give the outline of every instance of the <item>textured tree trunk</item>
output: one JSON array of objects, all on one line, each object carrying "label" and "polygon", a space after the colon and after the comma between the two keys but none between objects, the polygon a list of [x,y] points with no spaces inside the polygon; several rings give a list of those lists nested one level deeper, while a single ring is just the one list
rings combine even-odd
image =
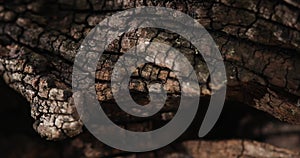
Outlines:
[{"label": "textured tree trunk", "polygon": [[[51,140],[59,140],[80,135],[72,139],[73,145],[69,150],[77,150],[86,157],[94,157],[115,155],[132,157],[139,156],[110,149],[92,138],[87,131],[82,132],[83,124],[75,109],[71,87],[72,73],[72,67],[76,53],[82,41],[89,31],[103,19],[118,11],[141,6],[162,6],[179,10],[190,15],[207,29],[217,44],[224,59],[227,73],[227,102],[237,102],[241,106],[247,105],[267,113],[280,120],[296,126],[300,124],[299,88],[300,82],[300,59],[298,54],[300,50],[300,3],[295,0],[271,0],[261,1],[257,0],[243,1],[220,0],[210,1],[157,1],[125,0],[121,1],[113,0],[102,1],[92,0],[51,0],[47,1],[16,0],[0,2],[0,73],[6,84],[18,92],[30,103],[31,115],[35,120],[33,127],[42,137]],[[127,115],[115,106],[110,86],[111,74],[114,64],[119,57],[138,42],[153,41],[162,42],[177,48],[187,57],[197,73],[201,90],[201,98],[205,103],[211,96],[210,76],[204,61],[195,48],[187,41],[178,35],[169,31],[150,28],[141,28],[125,34],[113,42],[100,59],[96,74],[96,83],[95,87],[98,99],[108,115],[112,120],[124,128],[139,131],[147,131],[161,126],[172,119],[178,107],[180,88],[176,77],[170,69],[158,65],[146,64],[140,67],[133,73],[129,88],[134,99],[139,103],[144,104],[149,101],[147,85],[155,81],[166,84],[169,99],[163,109],[156,115],[148,119],[142,119]],[[189,133],[185,141],[179,141],[170,146],[155,152],[145,153],[145,156],[154,157],[164,156],[169,157],[300,157],[300,153],[274,147],[267,144],[244,140],[225,140],[221,141],[203,140],[186,140],[191,138]]]}]

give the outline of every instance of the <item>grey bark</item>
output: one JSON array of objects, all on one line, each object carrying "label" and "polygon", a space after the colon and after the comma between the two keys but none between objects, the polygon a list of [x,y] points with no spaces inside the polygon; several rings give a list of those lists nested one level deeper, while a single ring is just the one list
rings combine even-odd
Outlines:
[{"label": "grey bark", "polygon": [[[31,107],[31,116],[35,119],[34,128],[41,136],[51,140],[58,140],[75,136],[82,132],[83,125],[75,109],[72,96],[71,83],[72,66],[76,52],[87,33],[101,20],[117,11],[140,6],[163,6],[173,8],[184,12],[196,19],[209,31],[216,42],[223,56],[227,71],[228,85],[227,100],[241,102],[260,110],[264,111],[281,120],[293,124],[300,124],[300,109],[298,105],[300,78],[299,60],[300,42],[300,2],[287,0],[265,1],[252,0],[239,2],[226,0],[206,1],[138,1],[133,0],[115,1],[101,1],[87,0],[71,1],[67,0],[35,1],[15,1],[0,3],[0,73],[6,83],[27,99]],[[201,57],[190,43],[174,33],[146,28],[127,33],[112,43],[110,47],[100,60],[98,70],[96,74],[96,88],[98,99],[104,105],[113,120],[121,120],[120,125],[129,127],[132,122],[136,122],[141,120],[124,115],[116,109],[108,107],[114,103],[109,84],[111,72],[116,59],[137,42],[145,40],[164,42],[177,48],[187,56],[199,76],[201,87],[201,94],[203,98],[209,98],[211,94],[209,80],[209,73]],[[153,81],[159,81],[165,83],[168,87],[167,91],[172,101],[166,102],[165,108],[156,118],[170,120],[176,111],[177,95],[180,91],[178,82],[171,71],[158,65],[152,65],[148,64],[138,69],[133,75],[130,88],[136,95],[148,92],[146,85]],[[151,129],[151,120],[144,120],[142,130]],[[246,157],[256,153],[242,152],[242,156]],[[137,102],[147,102],[147,99],[143,98]],[[141,125],[133,125],[132,129],[136,128]],[[212,145],[221,143],[207,142]],[[293,153],[291,157],[300,154]],[[262,145],[267,152],[268,148]],[[246,142],[250,145],[254,142]]]}]

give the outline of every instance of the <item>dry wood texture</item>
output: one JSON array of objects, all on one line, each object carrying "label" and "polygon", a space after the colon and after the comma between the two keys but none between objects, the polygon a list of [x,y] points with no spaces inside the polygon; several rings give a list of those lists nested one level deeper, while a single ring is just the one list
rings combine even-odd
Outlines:
[{"label": "dry wood texture", "polygon": [[[35,120],[34,129],[42,136],[50,140],[59,140],[78,135],[82,132],[83,125],[77,113],[73,102],[71,86],[72,67],[76,53],[83,39],[92,28],[104,18],[118,11],[141,6],[162,6],[176,9],[188,14],[201,23],[209,32],[218,46],[223,57],[226,68],[228,81],[227,101],[233,101],[242,103],[263,111],[282,121],[296,125],[300,125],[300,108],[299,104],[300,94],[300,3],[295,0],[253,0],[245,1],[223,0],[204,1],[190,0],[186,1],[128,0],[46,0],[42,1],[24,0],[15,0],[11,1],[0,1],[0,73],[6,84],[18,92],[30,103],[31,115]],[[207,99],[211,95],[209,75],[206,65],[202,58],[193,45],[177,34],[164,30],[149,28],[142,28],[126,33],[113,41],[100,60],[96,74],[96,88],[98,99],[112,120],[128,129],[145,131],[153,129],[153,121],[164,122],[170,120],[176,111],[180,91],[179,84],[173,72],[166,68],[159,65],[147,64],[137,68],[130,81],[129,88],[137,102],[144,103],[148,101],[147,94],[147,85],[152,82],[165,83],[169,99],[161,112],[150,119],[140,119],[126,115],[115,107],[110,86],[111,74],[114,64],[120,56],[137,43],[148,41],[162,42],[177,48],[187,57],[197,73],[202,97]],[[143,156],[156,157],[269,157],[300,157],[299,153],[277,148],[269,145],[252,141],[237,140],[219,141],[198,141],[194,140],[176,144],[179,150],[173,149],[147,153]],[[128,157],[138,157],[138,155],[124,154],[99,145],[97,151],[91,152],[97,155],[82,154],[87,157],[117,155]],[[76,144],[84,151],[89,150],[88,144],[95,144],[85,141],[84,136],[74,139],[82,143]]]}]

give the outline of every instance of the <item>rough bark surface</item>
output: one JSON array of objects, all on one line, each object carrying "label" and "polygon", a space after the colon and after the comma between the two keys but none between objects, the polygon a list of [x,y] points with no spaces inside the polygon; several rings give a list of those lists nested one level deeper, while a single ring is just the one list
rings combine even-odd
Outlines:
[{"label": "rough bark surface", "polygon": [[[266,112],[278,119],[293,124],[300,124],[300,91],[299,87],[300,83],[300,2],[291,0],[266,0],[235,1],[227,0],[203,1],[156,1],[126,0],[120,1],[74,0],[24,1],[14,0],[0,3],[0,73],[6,83],[27,99],[31,108],[31,116],[35,119],[34,128],[40,135],[50,140],[59,140],[69,137],[73,137],[82,132],[83,125],[73,103],[73,96],[71,88],[71,78],[73,62],[77,51],[83,39],[92,28],[104,18],[118,11],[141,6],[163,6],[176,9],[188,14],[199,21],[210,33],[217,44],[223,57],[227,72],[228,83],[227,100],[240,102]],[[100,59],[96,74],[96,88],[98,99],[112,120],[127,129],[147,131],[153,129],[153,120],[161,120],[165,122],[171,119],[176,112],[180,90],[178,82],[173,72],[160,65],[147,64],[137,68],[130,81],[129,88],[137,102],[142,103],[148,102],[147,95],[140,95],[149,92],[147,86],[153,82],[165,83],[169,98],[163,110],[153,118],[141,120],[127,115],[115,107],[110,86],[111,74],[114,64],[120,56],[137,43],[152,41],[162,42],[171,45],[181,51],[190,61],[198,75],[202,98],[209,98],[212,87],[206,65],[201,56],[191,44],[183,38],[176,34],[168,31],[148,28],[141,28],[125,34],[111,43],[109,47]],[[251,141],[230,140],[213,142],[207,141],[188,141],[179,144],[185,152],[172,152],[164,157],[300,157],[298,153]],[[103,154],[104,150],[97,155],[85,156],[89,157],[108,156],[113,153]],[[149,157],[156,157],[156,153],[149,153]],[[170,59],[167,55],[165,60]]]}]

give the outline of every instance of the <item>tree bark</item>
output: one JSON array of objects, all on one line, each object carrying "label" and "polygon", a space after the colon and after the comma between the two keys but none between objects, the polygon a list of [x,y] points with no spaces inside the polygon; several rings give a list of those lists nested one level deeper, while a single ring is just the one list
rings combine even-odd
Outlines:
[{"label": "tree bark", "polygon": [[[150,1],[130,0],[116,1],[76,0],[23,1],[0,2],[0,74],[8,85],[17,91],[30,103],[31,115],[35,120],[34,129],[43,137],[50,140],[59,140],[78,135],[82,132],[83,124],[75,109],[71,87],[72,77],[72,67],[76,53],[82,41],[89,31],[103,19],[118,11],[141,6],[162,6],[176,9],[190,15],[207,29],[217,44],[224,59],[227,73],[227,93],[226,100],[242,103],[263,111],[282,121],[296,125],[300,124],[299,90],[300,80],[300,59],[298,54],[300,50],[300,2],[290,0],[262,1],[258,0],[244,1],[218,0],[212,1]],[[135,129],[139,127],[143,131],[152,130],[153,120],[161,120],[165,122],[170,121],[176,112],[179,100],[178,95],[180,91],[178,80],[172,71],[159,65],[147,64],[136,69],[132,76],[129,86],[135,100],[140,103],[147,103],[150,99],[144,94],[150,91],[146,87],[155,80],[165,84],[169,99],[161,112],[150,119],[141,119],[127,115],[116,107],[113,98],[110,85],[111,73],[116,60],[124,53],[138,42],[145,41],[153,41],[162,42],[173,46],[181,51],[190,61],[198,75],[202,98],[209,99],[211,92],[210,75],[202,58],[191,43],[175,33],[151,28],[141,28],[127,33],[114,40],[99,61],[96,74],[96,87],[97,96],[103,107],[112,120],[128,129]],[[229,140],[227,141],[187,141],[180,144],[185,152],[172,152],[167,157],[207,157],[212,155],[219,157],[300,157],[298,153],[251,141],[237,140]],[[95,156],[110,156],[104,154]],[[141,122],[138,126],[135,122]]]}]

